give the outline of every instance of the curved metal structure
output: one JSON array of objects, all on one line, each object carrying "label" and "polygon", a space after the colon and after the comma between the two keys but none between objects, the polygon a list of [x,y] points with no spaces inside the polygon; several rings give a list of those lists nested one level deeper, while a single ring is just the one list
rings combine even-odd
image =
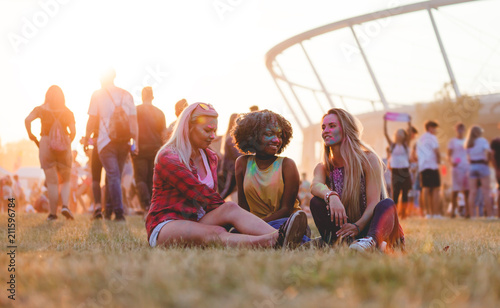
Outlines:
[{"label": "curved metal structure", "polygon": [[[476,1],[478,0],[432,0],[392,8],[335,22],[301,33],[282,42],[275,46],[267,52],[265,59],[266,66],[295,121],[300,128],[303,136],[301,170],[311,174],[315,164],[320,158],[322,140],[319,133],[321,126],[312,120],[317,117],[319,111],[325,113],[327,108],[339,107],[349,109],[349,102],[369,102],[374,112],[357,115],[365,128],[364,138],[380,154],[385,152],[386,143],[385,138],[381,137],[382,128],[380,120],[387,109],[392,108],[399,112],[415,113],[415,106],[387,101],[383,91],[376,77],[376,72],[372,67],[357,36],[354,26],[389,17],[420,11],[427,12],[432,31],[435,35],[448,77],[456,98],[462,96],[457,83],[439,32],[438,26],[434,20],[433,11],[444,6]],[[365,66],[375,90],[370,94],[373,98],[359,97],[356,92],[350,95],[335,93],[329,89],[332,85],[327,83],[320,73],[331,72],[323,66],[317,68],[314,64],[304,42],[311,39],[341,29],[348,29],[350,33],[343,33],[344,37],[352,34],[357,49],[356,54],[361,56],[361,67]],[[481,97],[485,104],[480,116],[484,125],[489,124],[491,129],[498,124],[491,110],[497,110],[500,103],[500,94],[492,94]],[[294,81],[288,78],[279,62],[286,63],[277,57],[288,50],[295,55],[303,55],[305,60],[299,67],[300,71],[288,72],[297,74]],[[307,84],[298,82],[298,78],[305,80]],[[307,69],[307,77],[304,73],[303,66]],[[294,65],[298,58],[294,57]],[[326,58],[331,55],[326,52]]]},{"label": "curved metal structure", "polygon": [[[455,92],[456,97],[460,97],[461,95],[457,84],[437,27],[433,15],[432,10],[440,7],[467,2],[478,1],[476,0],[432,0],[393,8],[359,16],[328,24],[299,34],[284,41],[275,46],[267,52],[265,59],[266,66],[270,73],[277,87],[298,124],[302,130],[307,127],[313,124],[306,109],[296,93],[295,89],[300,88],[311,91],[316,99],[318,94],[323,94],[331,107],[347,107],[343,101],[346,96],[332,93],[328,91],[327,86],[314,66],[304,45],[303,42],[312,38],[337,30],[349,27],[352,33],[379,97],[377,101],[371,100],[369,101],[375,109],[375,103],[381,103],[384,110],[390,107],[376,77],[375,73],[367,58],[355,32],[353,26],[387,17],[400,15],[420,11],[427,10],[430,18],[451,83]],[[314,74],[318,84],[318,88],[313,88],[290,81],[285,75],[283,70],[277,60],[277,56],[289,48],[296,45],[300,46]],[[300,120],[298,116],[278,82],[278,80],[285,82],[289,91],[297,102],[304,118],[307,123],[304,125]],[[337,106],[331,98],[337,96],[344,106]],[[360,97],[359,100],[367,100]]]}]

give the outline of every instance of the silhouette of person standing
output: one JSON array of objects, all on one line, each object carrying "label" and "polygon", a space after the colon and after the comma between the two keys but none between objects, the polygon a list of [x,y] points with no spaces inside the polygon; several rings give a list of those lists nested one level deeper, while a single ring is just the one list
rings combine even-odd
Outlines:
[{"label": "silhouette of person standing", "polygon": [[137,143],[138,139],[138,135],[137,114],[132,95],[127,91],[114,85],[114,80],[116,76],[116,72],[112,68],[101,76],[101,88],[93,93],[88,111],[89,119],[87,123],[86,134],[84,141],[84,146],[89,146],[89,137],[94,130],[98,125],[99,129],[97,142],[97,146],[99,157],[106,172],[106,206],[104,212],[105,219],[110,219],[113,211],[115,214],[115,221],[125,221],[124,215],[121,182],[121,176],[125,162],[131,148],[129,144],[130,140],[125,140],[111,139],[110,133],[112,125],[111,120],[116,109],[120,107],[124,110],[128,117],[130,128],[130,136],[133,141],[134,154],[138,153]]},{"label": "silhouette of person standing", "polygon": [[[39,157],[41,166],[45,174],[48,192],[48,197],[50,205],[50,213],[46,220],[51,221],[57,219],[57,208],[59,201],[59,187],[62,204],[62,208],[61,213],[68,219],[73,219],[73,215],[68,207],[70,192],[70,179],[72,162],[71,143],[76,136],[74,115],[65,105],[65,98],[62,90],[58,85],[53,85],[47,90],[44,104],[34,108],[25,120],[25,124],[30,140],[34,141],[39,148]],[[57,149],[53,146],[51,137],[49,137],[52,127],[57,124],[60,124],[61,130],[61,137],[59,145],[62,149]],[[31,122],[38,118],[41,120],[41,137],[39,141],[31,130]]]},{"label": "silhouette of person standing", "polygon": [[152,104],[154,98],[152,87],[145,87],[142,91],[142,98],[143,104],[137,106],[137,118],[139,129],[139,142],[138,144],[139,150],[138,154],[132,156],[134,168],[134,174],[140,202],[143,210],[148,211],[151,201],[153,181],[154,160],[157,152],[166,141],[166,136],[167,132],[165,116],[163,112]]}]

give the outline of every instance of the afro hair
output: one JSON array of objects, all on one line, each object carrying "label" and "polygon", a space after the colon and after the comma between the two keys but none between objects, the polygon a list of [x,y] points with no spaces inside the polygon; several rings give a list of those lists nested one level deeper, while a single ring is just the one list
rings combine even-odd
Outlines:
[{"label": "afro hair", "polygon": [[269,124],[273,123],[279,126],[282,130],[282,142],[281,146],[278,150],[277,154],[280,154],[290,142],[293,132],[290,122],[280,115],[269,110],[262,110],[240,115],[237,119],[235,126],[231,132],[235,145],[242,154],[255,154],[260,144],[260,140]]}]

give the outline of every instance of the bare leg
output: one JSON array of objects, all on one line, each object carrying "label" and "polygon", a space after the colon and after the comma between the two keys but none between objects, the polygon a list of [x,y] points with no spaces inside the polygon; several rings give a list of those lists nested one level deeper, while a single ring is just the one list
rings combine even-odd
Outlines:
[{"label": "bare leg", "polygon": [[469,186],[470,190],[469,199],[469,211],[470,217],[475,217],[475,200],[477,192],[477,179],[475,178],[471,178],[473,179],[469,179]]},{"label": "bare leg", "polygon": [[76,193],[77,202],[80,204],[83,210],[83,212],[86,212],[87,210],[85,203],[82,197],[89,191],[89,187],[88,185],[84,183],[78,189]]},{"label": "bare leg", "polygon": [[58,179],[57,171],[56,167],[52,167],[54,168],[44,169],[44,171],[46,179],[48,194],[49,203],[50,207],[49,212],[52,216],[57,214],[57,208],[59,196]]},{"label": "bare leg", "polygon": [[161,230],[158,236],[157,245],[166,245],[178,243],[185,244],[205,245],[213,243],[217,243],[232,247],[272,247],[275,243],[278,237],[278,232],[274,232],[269,234],[259,236],[255,236],[243,234],[235,234],[227,232],[224,228],[220,226],[208,225],[196,222],[184,220],[177,220],[166,224]]},{"label": "bare leg", "polygon": [[431,198],[431,188],[427,187],[423,187],[422,190],[422,208],[424,212],[424,215],[432,215]]},{"label": "bare leg", "polygon": [[[74,199],[74,192],[70,190],[70,182],[68,181],[61,184],[61,195],[62,205],[65,206],[69,207],[70,205],[75,208],[73,209],[72,210],[76,211],[76,199]],[[71,197],[71,202],[70,200]]]},{"label": "bare leg", "polygon": [[451,200],[452,204],[451,218],[455,218],[455,211],[458,205],[458,204],[457,200],[459,191],[454,191],[452,192],[452,196]]},{"label": "bare leg", "polygon": [[464,190],[466,191],[463,191],[464,196],[465,208],[465,218],[470,217],[469,199],[469,190]]},{"label": "bare leg", "polygon": [[419,208],[420,216],[425,216],[424,207],[424,195],[422,190],[420,190],[418,194],[419,204],[420,205]]},{"label": "bare leg", "polygon": [[483,196],[484,202],[484,204],[485,212],[488,213],[484,215],[487,217],[494,217],[492,203],[491,204],[490,186],[490,179],[488,175],[488,177],[484,177],[480,179],[481,183],[481,188]]},{"label": "bare leg", "polygon": [[436,187],[432,188],[432,208],[435,216],[436,215],[441,215],[442,211],[441,210],[441,205],[439,193],[440,193],[440,187]]},{"label": "bare leg", "polygon": [[241,208],[240,206],[233,202],[226,202],[216,209],[206,214],[199,222],[200,224],[220,226],[233,225],[241,234],[256,235],[265,235],[276,231],[275,229],[253,214]]},{"label": "bare leg", "polygon": [[411,208],[410,210],[411,203],[409,202],[401,202],[401,219],[405,219],[407,216],[407,215],[411,214]]}]

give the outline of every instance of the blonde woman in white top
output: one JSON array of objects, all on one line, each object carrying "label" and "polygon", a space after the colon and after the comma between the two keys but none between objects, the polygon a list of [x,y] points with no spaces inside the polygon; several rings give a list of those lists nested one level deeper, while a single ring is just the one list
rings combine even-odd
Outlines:
[{"label": "blonde woman in white top", "polygon": [[469,212],[473,217],[475,212],[474,208],[477,191],[479,189],[478,182],[480,183],[480,188],[482,193],[487,216],[493,217],[493,212],[490,195],[490,171],[489,167],[490,155],[490,147],[488,141],[482,136],[483,132],[482,128],[478,126],[474,126],[469,130],[466,142],[466,149],[470,164],[469,185],[470,189],[469,202]]},{"label": "blonde woman in white top", "polygon": [[[384,116],[384,133],[389,146],[389,165],[391,172],[392,198],[396,204],[399,204],[400,211],[399,212],[402,219],[406,218],[406,213],[409,206],[408,195],[412,185],[410,169],[410,147],[409,143],[411,139],[412,130],[411,121],[408,122],[408,132],[403,129],[398,129],[395,133],[393,140],[389,137],[387,126],[387,120]],[[399,202],[399,197],[401,194],[401,202]]]}]

